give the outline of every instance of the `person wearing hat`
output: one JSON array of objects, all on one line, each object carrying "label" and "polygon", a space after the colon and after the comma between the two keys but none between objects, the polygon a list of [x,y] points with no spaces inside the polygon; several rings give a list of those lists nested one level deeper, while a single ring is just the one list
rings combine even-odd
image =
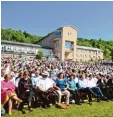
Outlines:
[{"label": "person wearing hat", "polygon": [[[51,98],[50,95],[48,91],[49,89],[53,90],[54,85],[54,81],[53,80],[49,78],[49,73],[46,71],[45,70],[42,74],[42,78],[39,79],[36,85],[37,87],[37,94],[39,98],[43,101],[43,107],[45,108],[50,107],[50,105],[52,102],[53,101],[49,99]],[[55,97],[56,99],[56,95],[53,96],[54,95],[52,95],[54,99],[56,100]]]}]

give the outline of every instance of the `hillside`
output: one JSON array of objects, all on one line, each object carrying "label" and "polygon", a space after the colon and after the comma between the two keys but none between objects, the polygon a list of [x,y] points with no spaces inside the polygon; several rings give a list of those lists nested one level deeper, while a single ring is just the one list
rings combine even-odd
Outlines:
[{"label": "hillside", "polygon": [[[23,33],[20,29],[19,31],[10,29],[3,29],[2,27],[1,32],[1,39],[5,40],[18,42],[31,43],[35,44],[36,42],[42,38],[44,37],[33,35],[30,34],[25,31]],[[101,39],[101,38],[98,40],[94,39],[90,39],[78,38],[77,41],[77,45],[84,46],[86,46],[98,48],[103,50],[104,52],[104,58],[107,59],[112,59],[113,61],[113,41],[106,41]]]},{"label": "hillside", "polygon": [[10,29],[3,29],[2,27],[1,32],[1,39],[5,40],[18,42],[31,43],[35,43],[42,38],[41,36],[37,36],[33,35],[30,34],[25,31],[23,33],[20,29],[19,31]]}]

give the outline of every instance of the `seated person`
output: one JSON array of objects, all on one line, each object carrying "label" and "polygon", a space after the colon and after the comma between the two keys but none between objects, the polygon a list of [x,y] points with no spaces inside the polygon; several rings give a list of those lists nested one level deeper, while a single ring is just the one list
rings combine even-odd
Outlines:
[{"label": "seated person", "polygon": [[10,81],[11,77],[10,75],[5,75],[4,79],[6,80],[1,81],[1,103],[3,108],[8,101],[8,114],[11,115],[12,113],[12,100],[14,100],[20,103],[23,101],[21,100],[17,97],[17,96],[15,92],[15,88],[14,84]]},{"label": "seated person", "polygon": [[77,90],[76,84],[74,78],[74,74],[71,74],[69,77],[69,78],[68,82],[67,82],[69,86],[68,91],[71,93],[73,98],[75,102],[75,104],[80,104],[80,100],[79,93]]},{"label": "seated person", "polygon": [[40,75],[40,71],[38,70],[34,73],[32,73],[31,77],[33,86],[36,87],[36,85],[39,79],[43,77]]},{"label": "seated person", "polygon": [[105,98],[100,88],[98,86],[97,88],[95,77],[94,79],[92,75],[88,75],[90,76],[87,78],[87,87],[89,87],[96,95],[97,93],[98,99],[99,102],[100,100],[100,98],[106,99],[106,96]]},{"label": "seated person", "polygon": [[107,81],[108,80],[106,76],[100,74],[98,77],[97,86],[100,87],[100,88],[105,96],[107,97],[107,89],[106,85]]},{"label": "seated person", "polygon": [[86,74],[82,74],[79,79],[78,81],[78,85],[79,89],[77,90],[81,93],[84,93],[88,95],[88,98],[89,104],[92,104],[92,93],[90,89],[90,88],[87,87],[87,81],[85,75]]},{"label": "seated person", "polygon": [[109,79],[106,84],[107,88],[107,96],[109,100],[113,100],[113,76],[110,78]]},{"label": "seated person", "polygon": [[20,79],[24,78],[23,77],[23,72],[21,71],[18,76],[15,80],[15,85],[14,83],[15,87],[15,90],[18,96],[19,96],[18,84],[19,84]]},{"label": "seated person", "polygon": [[36,86],[38,81],[40,81],[38,80],[43,77],[40,75],[40,71],[38,70],[34,73],[32,73],[31,78],[34,89],[33,87],[35,95],[35,101],[37,104],[37,98],[38,96],[37,91],[37,86]]},{"label": "seated person", "polygon": [[29,78],[29,74],[26,70],[23,75],[23,77],[24,78],[20,79],[18,87],[19,91],[19,96],[23,101],[23,103],[21,103],[20,108],[21,109],[23,109],[23,104],[24,106],[25,102],[28,102],[28,106],[30,111],[32,111],[31,105],[33,94],[34,96],[32,81],[30,77]]},{"label": "seated person", "polygon": [[67,89],[68,87],[67,81],[64,77],[64,74],[62,72],[58,74],[58,77],[55,82],[56,84],[57,91],[58,93],[58,98],[59,96],[58,100],[59,98],[58,102],[60,105],[62,96],[63,95],[67,96],[66,97],[65,103],[68,105],[69,105],[70,93]]},{"label": "seated person", "polygon": [[44,104],[43,105],[44,108],[50,107],[50,105],[52,102],[52,100],[56,101],[56,94],[54,90],[54,81],[52,79],[48,78],[49,74],[48,72],[44,71],[42,74],[42,76],[38,81],[36,85],[37,87],[37,93],[38,97],[42,100]]},{"label": "seated person", "polygon": [[[99,77],[96,83],[97,83],[98,87],[102,88],[106,85],[107,81],[107,80],[103,75],[99,75]],[[91,77],[91,76],[90,75],[90,77]]]}]

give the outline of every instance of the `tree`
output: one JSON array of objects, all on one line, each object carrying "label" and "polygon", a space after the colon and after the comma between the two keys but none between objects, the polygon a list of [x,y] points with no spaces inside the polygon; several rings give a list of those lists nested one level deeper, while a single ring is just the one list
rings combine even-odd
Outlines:
[{"label": "tree", "polygon": [[5,40],[19,42],[30,43],[34,43],[34,44],[38,42],[36,41],[38,41],[42,38],[44,37],[32,35],[26,32],[27,31],[22,32],[20,29],[19,31],[10,29],[5,29],[1,28],[1,36],[2,40]]},{"label": "tree", "polygon": [[36,57],[38,59],[42,59],[42,58],[44,55],[42,51],[38,51]]},{"label": "tree", "polygon": [[106,59],[111,59],[110,53],[111,55],[111,53],[109,49],[105,49],[104,54]]},{"label": "tree", "polygon": [[112,62],[113,60],[113,50],[112,48],[111,54]]}]

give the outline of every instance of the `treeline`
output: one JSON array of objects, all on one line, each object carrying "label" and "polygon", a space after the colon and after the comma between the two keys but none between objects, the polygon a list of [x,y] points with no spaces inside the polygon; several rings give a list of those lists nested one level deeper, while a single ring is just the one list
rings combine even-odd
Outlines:
[{"label": "treeline", "polygon": [[[36,42],[42,38],[44,37],[33,35],[30,34],[25,31],[23,33],[20,29],[19,31],[10,29],[3,29],[2,27],[1,32],[1,39],[4,40],[12,41],[16,42],[31,43],[33,44],[38,43]],[[101,38],[98,40],[94,39],[90,39],[78,38],[77,41],[77,45],[84,46],[86,46],[98,48],[103,50],[104,52],[104,58],[107,59],[112,59],[113,61],[113,41],[106,41],[101,39]]]},{"label": "treeline", "polygon": [[3,29],[2,27],[1,32],[1,39],[4,40],[12,41],[17,42],[30,43],[35,43],[42,38],[41,36],[37,36],[33,35],[30,34],[25,31],[23,33],[20,29],[19,31],[10,29]]}]

